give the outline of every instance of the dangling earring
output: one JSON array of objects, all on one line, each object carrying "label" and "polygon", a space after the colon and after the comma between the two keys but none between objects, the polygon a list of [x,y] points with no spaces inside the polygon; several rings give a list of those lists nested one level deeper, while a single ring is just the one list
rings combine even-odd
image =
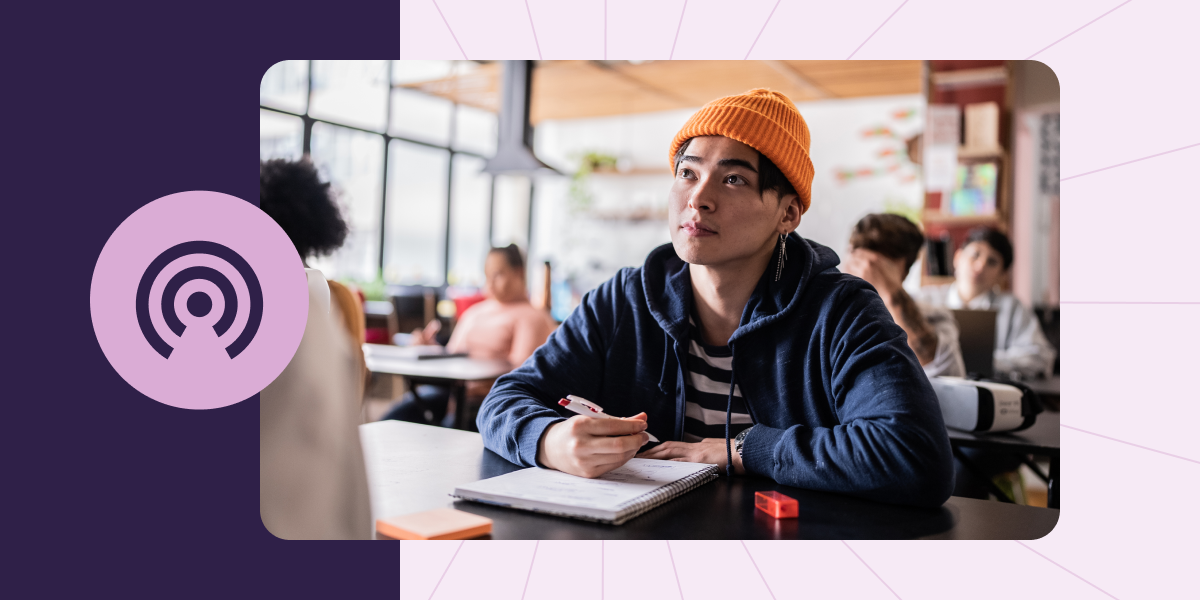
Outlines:
[{"label": "dangling earring", "polygon": [[777,269],[775,277],[775,281],[778,282],[780,278],[786,257],[786,237],[784,234],[780,234],[778,243],[779,251],[779,255],[777,263]]}]

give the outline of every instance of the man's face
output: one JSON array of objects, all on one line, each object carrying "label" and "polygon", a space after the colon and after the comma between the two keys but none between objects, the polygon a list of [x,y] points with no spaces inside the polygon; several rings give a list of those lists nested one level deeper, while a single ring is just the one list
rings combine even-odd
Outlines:
[{"label": "man's face", "polygon": [[999,282],[1004,273],[1003,256],[984,241],[975,241],[956,252],[954,262],[956,280],[963,284],[976,295],[989,291]]},{"label": "man's face", "polygon": [[703,136],[692,139],[679,163],[669,195],[669,223],[672,242],[677,255],[690,264],[713,266],[738,262],[773,250],[779,233],[792,230],[799,221],[799,206],[795,195],[787,195],[782,202],[774,190],[759,193],[759,153],[746,144],[721,136]]}]

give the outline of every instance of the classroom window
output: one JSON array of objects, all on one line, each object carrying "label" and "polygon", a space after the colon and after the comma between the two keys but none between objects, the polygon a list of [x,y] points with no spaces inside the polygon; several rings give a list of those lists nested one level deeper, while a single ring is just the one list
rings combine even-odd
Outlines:
[{"label": "classroom window", "polygon": [[308,61],[282,61],[270,67],[262,77],[260,88],[260,101],[261,105],[297,113],[306,112],[308,95]]},{"label": "classroom window", "polygon": [[392,62],[392,85],[400,85],[418,82],[426,82],[446,78],[453,74],[458,61],[440,60],[400,60]]},{"label": "classroom window", "polygon": [[455,136],[453,146],[457,150],[461,150],[478,153],[488,157],[495,154],[498,135],[498,119],[496,114],[488,111],[465,105],[459,105],[457,111],[454,132]]},{"label": "classroom window", "polygon": [[490,247],[488,233],[489,228],[492,179],[490,175],[482,171],[486,161],[478,157],[456,153],[453,159],[453,181],[451,193],[450,262],[447,272],[447,282],[453,285],[483,286],[484,281],[484,262]]},{"label": "classroom window", "polygon": [[312,134],[312,159],[324,177],[331,181],[344,217],[350,227],[350,232],[343,247],[329,257],[312,261],[312,266],[321,269],[328,278],[375,280],[378,269],[380,203],[382,189],[384,140],[381,136],[318,122],[314,124]]},{"label": "classroom window", "polygon": [[393,139],[389,148],[385,254],[383,266],[384,279],[389,283],[439,286],[444,282],[445,264],[446,210],[448,195],[450,156],[449,151]]},{"label": "classroom window", "polygon": [[[480,70],[481,76],[469,98],[488,94],[486,74],[479,64],[467,61],[284,61],[271,66],[263,76],[260,91],[260,158],[298,159],[308,153],[337,196],[350,229],[345,245],[330,256],[310,259],[308,263],[331,278],[371,281],[381,277],[389,283],[439,285],[448,281],[466,285],[482,285],[482,267],[490,241],[493,186],[491,177],[481,169],[496,147],[496,114],[440,96],[439,79]],[[507,239],[517,223],[507,223],[501,227]]]},{"label": "classroom window", "polygon": [[310,115],[317,118],[382,132],[386,128],[389,81],[386,61],[313,61],[313,76]]},{"label": "classroom window", "polygon": [[302,118],[260,109],[260,160],[279,158],[294,160],[300,158],[303,153],[303,137],[304,127]]},{"label": "classroom window", "polygon": [[396,135],[441,146],[449,146],[451,131],[451,120],[454,113],[454,104],[448,100],[413,90],[395,89],[392,95],[392,107],[390,133]]}]

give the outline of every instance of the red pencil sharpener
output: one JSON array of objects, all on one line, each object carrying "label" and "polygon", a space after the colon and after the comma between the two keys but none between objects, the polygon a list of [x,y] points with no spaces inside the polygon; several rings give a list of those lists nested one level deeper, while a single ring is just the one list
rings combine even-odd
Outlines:
[{"label": "red pencil sharpener", "polygon": [[757,492],[755,495],[755,507],[760,510],[777,519],[788,518],[794,518],[798,516],[798,504],[796,500],[788,496],[772,491],[768,492]]}]

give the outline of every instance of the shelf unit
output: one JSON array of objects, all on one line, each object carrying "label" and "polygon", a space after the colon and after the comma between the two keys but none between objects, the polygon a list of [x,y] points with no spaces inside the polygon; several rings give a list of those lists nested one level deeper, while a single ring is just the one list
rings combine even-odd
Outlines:
[{"label": "shelf unit", "polygon": [[[955,104],[965,114],[967,105],[994,101],[1000,108],[997,136],[998,147],[980,148],[966,147],[961,145],[966,138],[965,123],[960,128],[960,144],[958,155],[960,161],[996,160],[999,166],[995,215],[952,215],[943,211],[943,193],[927,191],[921,216],[922,226],[929,240],[947,240],[954,250],[960,247],[968,232],[975,227],[988,226],[1009,234],[1011,227],[1012,186],[1011,149],[1011,131],[1013,96],[1013,71],[1008,61],[978,61],[942,60],[925,62],[924,92],[927,104]],[[953,277],[929,275],[927,269],[922,275],[922,285],[935,285],[953,281]],[[953,249],[946,254],[953,255]]]}]

